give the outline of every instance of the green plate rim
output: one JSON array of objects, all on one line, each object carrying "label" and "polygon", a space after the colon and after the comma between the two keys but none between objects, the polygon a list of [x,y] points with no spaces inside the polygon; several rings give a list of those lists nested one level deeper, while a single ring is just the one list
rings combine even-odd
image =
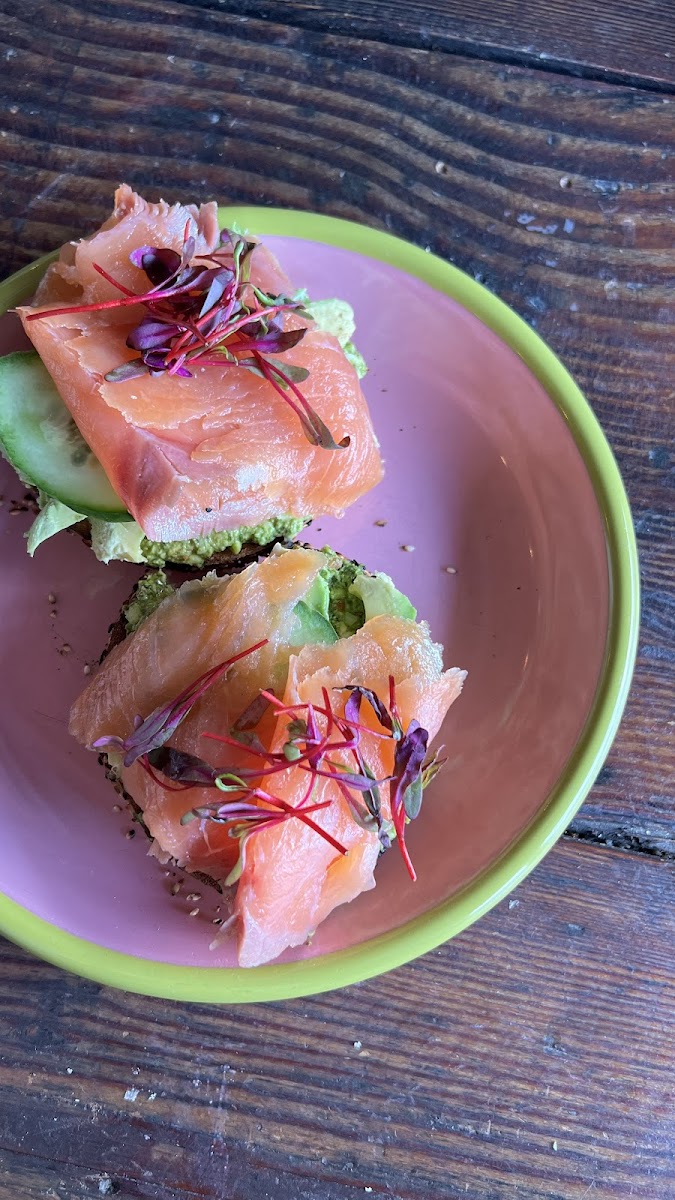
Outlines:
[{"label": "green plate rim", "polygon": [[[220,209],[221,224],[236,224],[261,236],[295,237],[334,245],[390,264],[422,280],[460,303],[488,326],[523,359],[547,391],[568,424],[592,481],[606,530],[610,586],[610,617],[605,659],[594,702],[574,750],[557,783],[535,819],[500,857],[459,893],[401,927],[359,945],[312,959],[251,969],[183,966],[153,961],[106,949],[54,926],[0,893],[0,932],[47,961],[106,985],[156,997],[203,1003],[243,1003],[303,997],[355,983],[393,969],[433,949],[465,929],[507,895],[527,875],[558,840],[587,795],[607,755],[619,725],[630,686],[637,649],[640,604],[638,556],[629,504],[616,461],[591,407],[563,365],[538,335],[502,301],[450,263],[390,234],[335,217],[276,208],[233,206]],[[0,284],[0,313],[30,294],[53,255],[44,256]]]}]

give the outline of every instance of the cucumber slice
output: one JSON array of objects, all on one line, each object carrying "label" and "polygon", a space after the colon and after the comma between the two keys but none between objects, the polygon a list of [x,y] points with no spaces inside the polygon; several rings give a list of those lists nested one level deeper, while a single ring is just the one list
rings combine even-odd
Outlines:
[{"label": "cucumber slice", "polygon": [[79,513],[108,521],[125,521],[133,519],[112,487],[101,465],[82,437],[46,369],[36,352],[17,352],[0,359],[0,448],[22,479]]}]

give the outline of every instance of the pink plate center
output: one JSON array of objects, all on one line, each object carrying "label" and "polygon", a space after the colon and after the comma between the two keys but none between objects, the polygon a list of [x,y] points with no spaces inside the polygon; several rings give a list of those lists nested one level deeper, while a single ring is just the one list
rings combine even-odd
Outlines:
[{"label": "pink plate center", "polygon": [[[341,520],[316,520],[308,538],[318,547],[327,544],[393,576],[446,647],[445,664],[469,669],[465,692],[450,713],[441,736],[449,759],[408,838],[420,880],[412,885],[397,854],[386,855],[378,867],[378,887],[332,915],[308,947],[287,956],[291,959],[351,946],[397,926],[448,898],[501,854],[541,808],[570,755],[591,707],[602,665],[608,625],[608,567],[603,523],[587,470],[563,417],[529,369],[496,335],[454,301],[397,269],[339,248],[286,238],[268,239],[292,278],[315,298],[337,294],[353,303],[357,319],[356,343],[371,367],[364,386],[385,459],[386,479]],[[92,755],[73,743],[66,732],[69,706],[85,683],[84,665],[95,662],[137,572],[127,565],[102,566],[75,536],[62,534],[28,558],[22,536],[30,517],[8,511],[24,490],[10,470],[2,466],[0,532],[2,538],[0,745],[0,812],[3,830],[2,886],[7,895],[55,925],[106,947],[170,963],[210,966],[234,964],[229,944],[210,950],[217,896],[204,897],[199,918],[188,918],[189,903],[172,895],[162,867],[147,855],[142,833],[127,841],[128,819],[112,810],[116,798]],[[19,346],[15,317],[0,321],[0,353]]]}]

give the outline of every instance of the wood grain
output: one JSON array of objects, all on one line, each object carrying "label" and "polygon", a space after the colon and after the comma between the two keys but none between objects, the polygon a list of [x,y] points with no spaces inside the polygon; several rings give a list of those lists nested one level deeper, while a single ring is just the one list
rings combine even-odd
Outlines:
[{"label": "wood grain", "polygon": [[[675,85],[675,39],[672,7],[661,0],[648,0],[637,12],[631,0],[612,0],[611,4],[595,5],[586,0],[528,0],[495,0],[479,6],[467,0],[359,0],[355,3],[337,5],[326,0],[297,0],[291,6],[284,0],[228,0],[227,10],[245,17],[272,19],[306,28],[404,45],[527,64],[540,69],[558,70],[626,82],[644,81],[672,89]],[[184,7],[222,11],[221,0],[181,0]]]},{"label": "wood grain", "polygon": [[0,947],[0,1015],[3,1031],[0,1065],[0,1198],[97,1196],[101,1179],[110,1179],[120,1197],[196,1197],[220,1200],[348,1200],[368,1194],[395,1200],[613,1200],[625,1197],[666,1200],[675,1193],[675,1099],[671,1060],[675,1013],[672,955],[675,933],[675,876],[667,865],[644,856],[566,843],[559,846],[509,900],[452,943],[391,975],[332,995],[259,1007],[224,1008],[178,1005],[115,993],[45,966],[4,942]]},{"label": "wood grain", "polygon": [[[447,0],[367,0],[329,7],[322,0],[87,3],[0,0],[0,273],[4,275],[104,219],[115,182],[124,178],[150,195],[285,205],[342,215],[393,231],[448,258],[498,293],[540,331],[580,381],[617,452],[635,514],[643,570],[644,624],[635,685],[618,741],[572,832],[509,900],[445,948],[388,976],[333,995],[251,1009],[177,1005],[114,993],[46,966],[0,942],[0,1200],[78,1200],[105,1195],[163,1200],[350,1200],[369,1194],[396,1200],[669,1200],[675,1193],[672,1042],[675,1025],[673,879],[675,564],[673,333],[673,181],[672,20],[668,5],[649,0],[637,11],[624,0],[596,9],[578,0],[452,4]],[[607,84],[642,76],[643,88]]]},{"label": "wood grain", "polygon": [[[5,274],[69,238],[96,226],[109,211],[112,185],[122,177],[154,196],[205,198],[286,205],[334,213],[391,230],[452,260],[498,293],[547,338],[587,393],[619,459],[634,510],[641,552],[644,594],[643,638],[632,701],[603,778],[574,826],[577,833],[672,855],[675,851],[673,827],[673,666],[675,662],[673,377],[674,253],[672,236],[675,105],[668,96],[431,52],[401,48],[174,3],[15,4],[0,0],[6,49],[0,88],[4,111],[0,267]],[[290,4],[295,20],[307,7]]]}]

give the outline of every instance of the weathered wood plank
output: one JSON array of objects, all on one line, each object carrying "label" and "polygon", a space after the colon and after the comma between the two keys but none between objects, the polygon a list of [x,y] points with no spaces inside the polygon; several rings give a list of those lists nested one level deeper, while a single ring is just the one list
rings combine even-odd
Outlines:
[{"label": "weathered wood plank", "polygon": [[0,1015],[3,1031],[0,1065],[0,1199],[29,1196],[90,1197],[109,1179],[120,1196],[208,1198],[215,1200],[348,1200],[367,1193],[396,1200],[513,1200],[614,1200],[626,1196],[663,1200],[675,1192],[675,1117],[671,1056],[675,1011],[672,965],[675,940],[675,877],[668,865],[649,857],[563,842],[509,900],[444,948],[381,979],[318,998],[250,1008],[193,1007],[122,995],[61,973],[3,942],[0,948]]},{"label": "weathered wood plank", "polygon": [[337,5],[324,0],[237,0],[179,0],[184,7],[237,14],[243,19],[262,18],[320,31],[324,30],[412,47],[470,54],[542,68],[674,87],[675,83],[675,38],[669,5],[652,0],[637,9],[627,0],[618,0],[599,7],[586,0],[559,0],[554,4],[538,0],[523,5],[516,0],[492,0],[491,4],[477,5],[465,0],[360,0],[356,3]]}]

